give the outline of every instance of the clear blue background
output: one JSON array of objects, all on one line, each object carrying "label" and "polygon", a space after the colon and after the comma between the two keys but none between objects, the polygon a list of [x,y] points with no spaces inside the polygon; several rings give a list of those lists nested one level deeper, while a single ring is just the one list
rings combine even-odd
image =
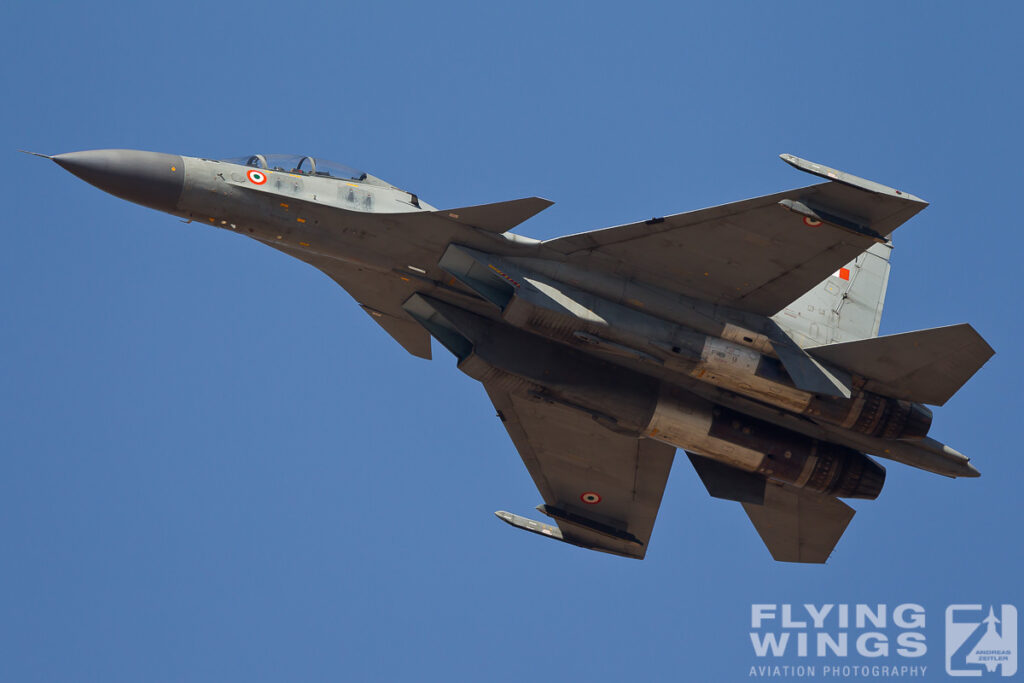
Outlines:
[{"label": "clear blue background", "polygon": [[[1015,603],[1022,608],[1021,305],[1021,11],[1019,3],[719,3],[699,9],[665,3],[17,3],[0,9],[2,242],[0,263],[0,679],[12,681],[507,680],[744,680],[755,659],[748,637],[751,603],[921,603],[927,610],[928,677],[941,678],[944,606],[957,602]],[[267,150],[309,153],[365,168],[443,208],[539,194],[558,202],[518,231],[540,239],[769,193],[813,181],[775,158],[787,151],[916,193],[934,204],[898,232],[883,334],[970,321],[999,353],[946,407],[937,410],[933,435],[972,456],[982,478],[953,481],[893,463],[880,499],[854,503],[859,512],[827,566],[774,564],[739,506],[709,498],[684,457],[676,460],[647,560],[639,562],[588,552],[515,531],[492,516],[497,508],[528,514],[540,498],[480,386],[459,373],[443,348],[430,363],[406,355],[325,276],[258,243],[113,199],[18,147],[49,153],[122,146],[216,158]]]}]

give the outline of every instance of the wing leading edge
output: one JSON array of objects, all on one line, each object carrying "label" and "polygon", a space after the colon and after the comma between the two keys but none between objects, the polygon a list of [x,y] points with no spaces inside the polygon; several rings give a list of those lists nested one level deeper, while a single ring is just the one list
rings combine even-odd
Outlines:
[{"label": "wing leading edge", "polygon": [[764,315],[773,315],[875,244],[882,242],[899,226],[928,205],[915,196],[786,155],[785,160],[800,169],[830,178],[829,182],[701,210],[553,239],[542,245],[590,267],[598,267],[678,293]]}]

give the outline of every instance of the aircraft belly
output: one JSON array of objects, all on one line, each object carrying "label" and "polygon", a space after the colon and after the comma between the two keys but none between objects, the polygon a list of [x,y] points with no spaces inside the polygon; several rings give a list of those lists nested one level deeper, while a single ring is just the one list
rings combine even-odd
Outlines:
[{"label": "aircraft belly", "polygon": [[502,511],[499,517],[513,526],[578,546],[643,559],[676,448],[684,448],[711,496],[741,502],[776,560],[823,563],[854,513],[838,498],[877,498],[886,472],[868,453],[948,476],[979,476],[964,455],[927,436],[933,417],[926,404],[943,405],[994,353],[967,324],[877,338],[893,231],[927,204],[910,194],[784,154],[784,161],[827,182],[762,197],[541,242],[507,232],[552,203],[538,196],[440,211],[374,176],[309,156],[264,155],[221,161],[134,150],[97,150],[44,157],[110,194],[191,220],[245,235],[316,267],[347,291],[391,337],[413,355],[430,359],[433,338],[454,354],[460,370],[482,383],[545,501],[538,509],[558,525],[539,523]]},{"label": "aircraft belly", "polygon": [[705,399],[803,435],[838,444],[872,455],[896,461],[917,468],[951,477],[976,477],[980,475],[963,454],[929,437],[914,441],[883,439],[862,434],[825,423],[819,423],[714,386],[697,382],[691,382],[683,385],[691,392]]}]

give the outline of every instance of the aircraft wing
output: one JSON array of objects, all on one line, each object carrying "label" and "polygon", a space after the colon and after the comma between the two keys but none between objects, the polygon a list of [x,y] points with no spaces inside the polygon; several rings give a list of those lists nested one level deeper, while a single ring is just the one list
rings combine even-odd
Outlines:
[{"label": "aircraft wing", "polygon": [[486,382],[485,388],[545,502],[539,509],[557,522],[557,528],[503,512],[497,513],[504,521],[527,530],[547,535],[582,547],[639,559],[644,558],[674,456],[675,448],[658,442],[616,434],[599,425],[586,414],[571,408],[509,393]]},{"label": "aircraft wing", "polygon": [[692,212],[558,238],[544,242],[544,246],[566,255],[571,262],[603,269],[674,292],[770,317],[878,242],[883,242],[893,230],[927,206],[926,202],[909,194],[786,155],[782,158],[802,170],[830,178],[829,182]]}]

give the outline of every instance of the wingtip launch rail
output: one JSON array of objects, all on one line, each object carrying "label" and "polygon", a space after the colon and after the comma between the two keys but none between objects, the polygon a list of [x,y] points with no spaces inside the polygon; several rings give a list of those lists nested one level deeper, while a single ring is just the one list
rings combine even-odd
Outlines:
[{"label": "wingtip launch rail", "polygon": [[912,194],[832,168],[803,159],[787,153],[779,154],[782,160],[797,169],[826,179],[861,189],[870,192],[922,203],[928,205],[926,201]]}]

